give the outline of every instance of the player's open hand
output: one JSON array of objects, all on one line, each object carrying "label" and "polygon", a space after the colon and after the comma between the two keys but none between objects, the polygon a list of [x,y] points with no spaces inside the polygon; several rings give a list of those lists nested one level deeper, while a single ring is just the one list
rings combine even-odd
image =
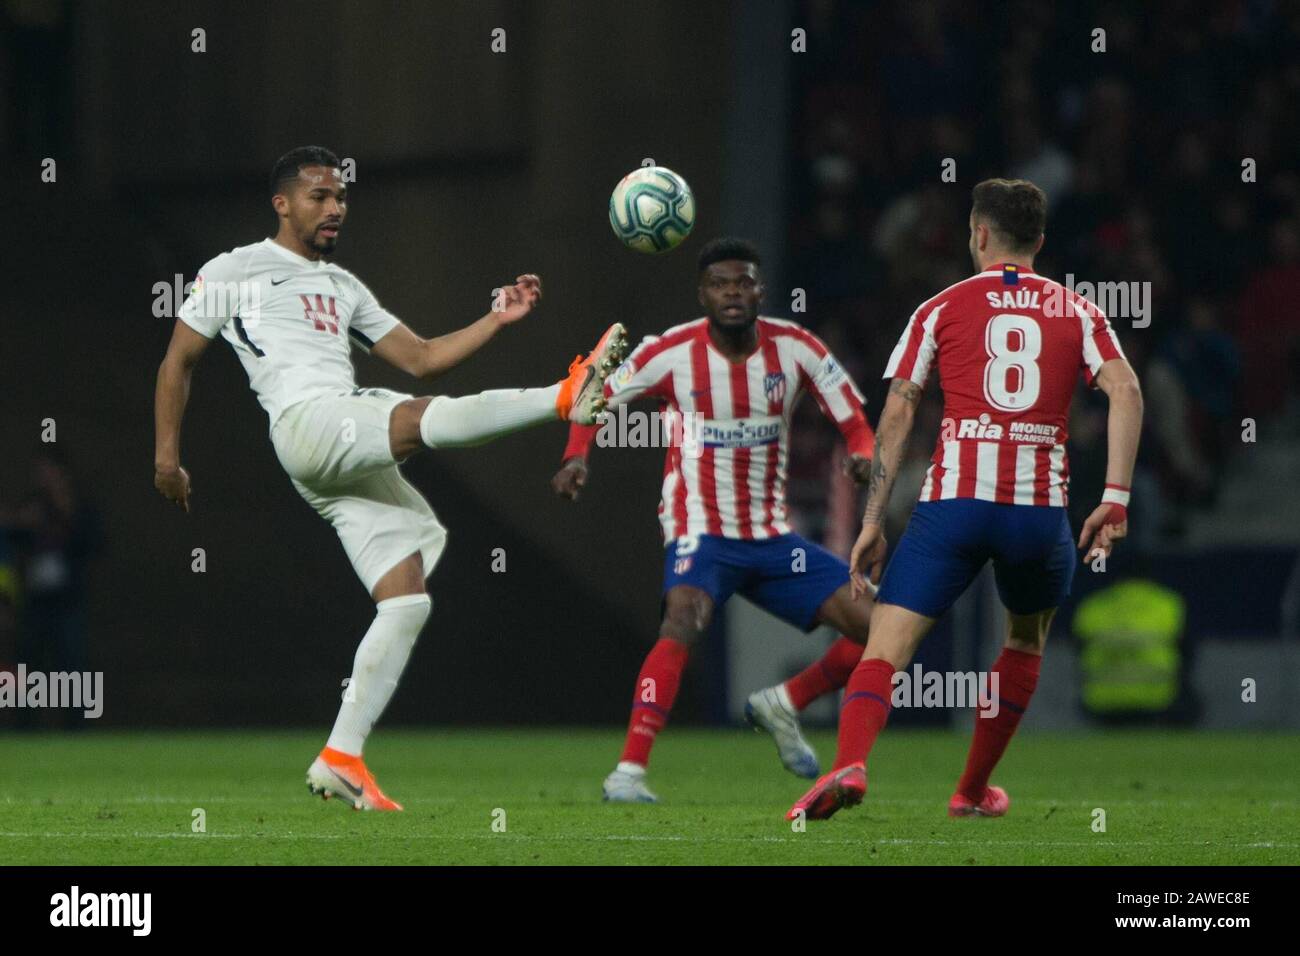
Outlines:
[{"label": "player's open hand", "polygon": [[1099,550],[1104,556],[1109,557],[1114,543],[1127,536],[1127,510],[1125,506],[1111,502],[1103,502],[1087,518],[1079,536],[1078,547],[1091,559]]},{"label": "player's open hand", "polygon": [[551,485],[557,495],[576,501],[578,497],[579,490],[585,485],[587,477],[587,468],[585,462],[582,458],[575,457],[567,460],[552,478]]},{"label": "player's open hand", "polygon": [[864,522],[861,532],[853,547],[850,559],[851,595],[855,599],[876,589],[871,586],[879,583],[887,551],[887,542],[881,526],[877,524]]},{"label": "player's open hand", "polygon": [[866,484],[870,479],[872,464],[872,459],[858,454],[847,456],[843,461],[843,469],[845,474],[859,484]]},{"label": "player's open hand", "polygon": [[190,509],[189,501],[191,493],[191,483],[189,474],[183,467],[177,466],[171,469],[155,469],[155,486],[162,495],[179,506],[188,513]]},{"label": "player's open hand", "polygon": [[542,285],[540,277],[534,274],[526,274],[518,277],[513,286],[504,286],[494,290],[492,311],[501,323],[511,323],[523,318],[535,307],[542,297]]}]

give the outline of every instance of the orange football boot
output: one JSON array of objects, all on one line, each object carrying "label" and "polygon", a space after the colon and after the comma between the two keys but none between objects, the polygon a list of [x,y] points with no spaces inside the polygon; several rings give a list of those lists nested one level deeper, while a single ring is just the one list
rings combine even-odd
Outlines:
[{"label": "orange football boot", "polygon": [[334,795],[350,804],[355,810],[402,811],[402,805],[388,798],[380,789],[361,757],[350,755],[325,747],[307,771],[307,784],[310,792],[328,801]]},{"label": "orange football boot", "polygon": [[569,367],[569,374],[561,383],[560,393],[555,403],[558,418],[584,425],[595,424],[596,418],[605,408],[603,389],[606,378],[623,361],[628,349],[627,331],[621,323],[615,322],[605,332],[595,347],[585,359],[577,355]]}]

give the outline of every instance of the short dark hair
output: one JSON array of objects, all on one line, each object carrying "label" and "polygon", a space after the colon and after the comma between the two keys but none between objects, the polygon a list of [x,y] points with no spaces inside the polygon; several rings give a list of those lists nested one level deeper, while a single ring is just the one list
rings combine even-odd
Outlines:
[{"label": "short dark hair", "polygon": [[734,260],[746,261],[761,267],[761,257],[756,245],[747,239],[732,237],[724,237],[714,239],[705,244],[698,255],[698,269],[702,274],[708,266],[721,261]]},{"label": "short dark hair", "polygon": [[340,167],[340,162],[335,153],[325,147],[315,146],[303,146],[291,150],[277,160],[272,170],[270,180],[270,189],[273,196],[282,191],[283,183],[296,179],[302,166],[319,165],[329,167]]},{"label": "short dark hair", "polygon": [[994,178],[985,180],[976,185],[972,193],[974,218],[988,224],[1010,251],[1022,252],[1033,250],[1044,233],[1047,209],[1047,201],[1044,191],[1030,181]]}]

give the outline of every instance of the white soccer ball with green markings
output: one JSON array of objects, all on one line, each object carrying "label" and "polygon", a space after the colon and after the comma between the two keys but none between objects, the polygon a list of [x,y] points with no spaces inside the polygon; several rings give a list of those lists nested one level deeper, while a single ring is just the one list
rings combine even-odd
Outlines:
[{"label": "white soccer ball with green markings", "polygon": [[647,253],[662,253],[671,250],[690,234],[695,218],[695,203],[690,187],[683,178],[666,167],[653,166],[640,168],[624,177],[616,186],[609,201],[609,216],[611,225],[618,238],[630,248]]}]

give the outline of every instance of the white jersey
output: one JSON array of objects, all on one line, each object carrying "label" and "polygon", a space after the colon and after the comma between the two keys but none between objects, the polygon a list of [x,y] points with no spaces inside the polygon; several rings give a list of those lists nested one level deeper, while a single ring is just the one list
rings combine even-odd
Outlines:
[{"label": "white jersey", "polygon": [[220,333],[234,349],[249,376],[250,385],[267,413],[272,429],[284,410],[303,400],[328,391],[356,387],[350,349],[352,342],[367,350],[400,323],[397,318],[382,308],[365,285],[348,271],[332,263],[305,259],[270,239],[220,254],[203,266],[177,318],[210,340]]}]

